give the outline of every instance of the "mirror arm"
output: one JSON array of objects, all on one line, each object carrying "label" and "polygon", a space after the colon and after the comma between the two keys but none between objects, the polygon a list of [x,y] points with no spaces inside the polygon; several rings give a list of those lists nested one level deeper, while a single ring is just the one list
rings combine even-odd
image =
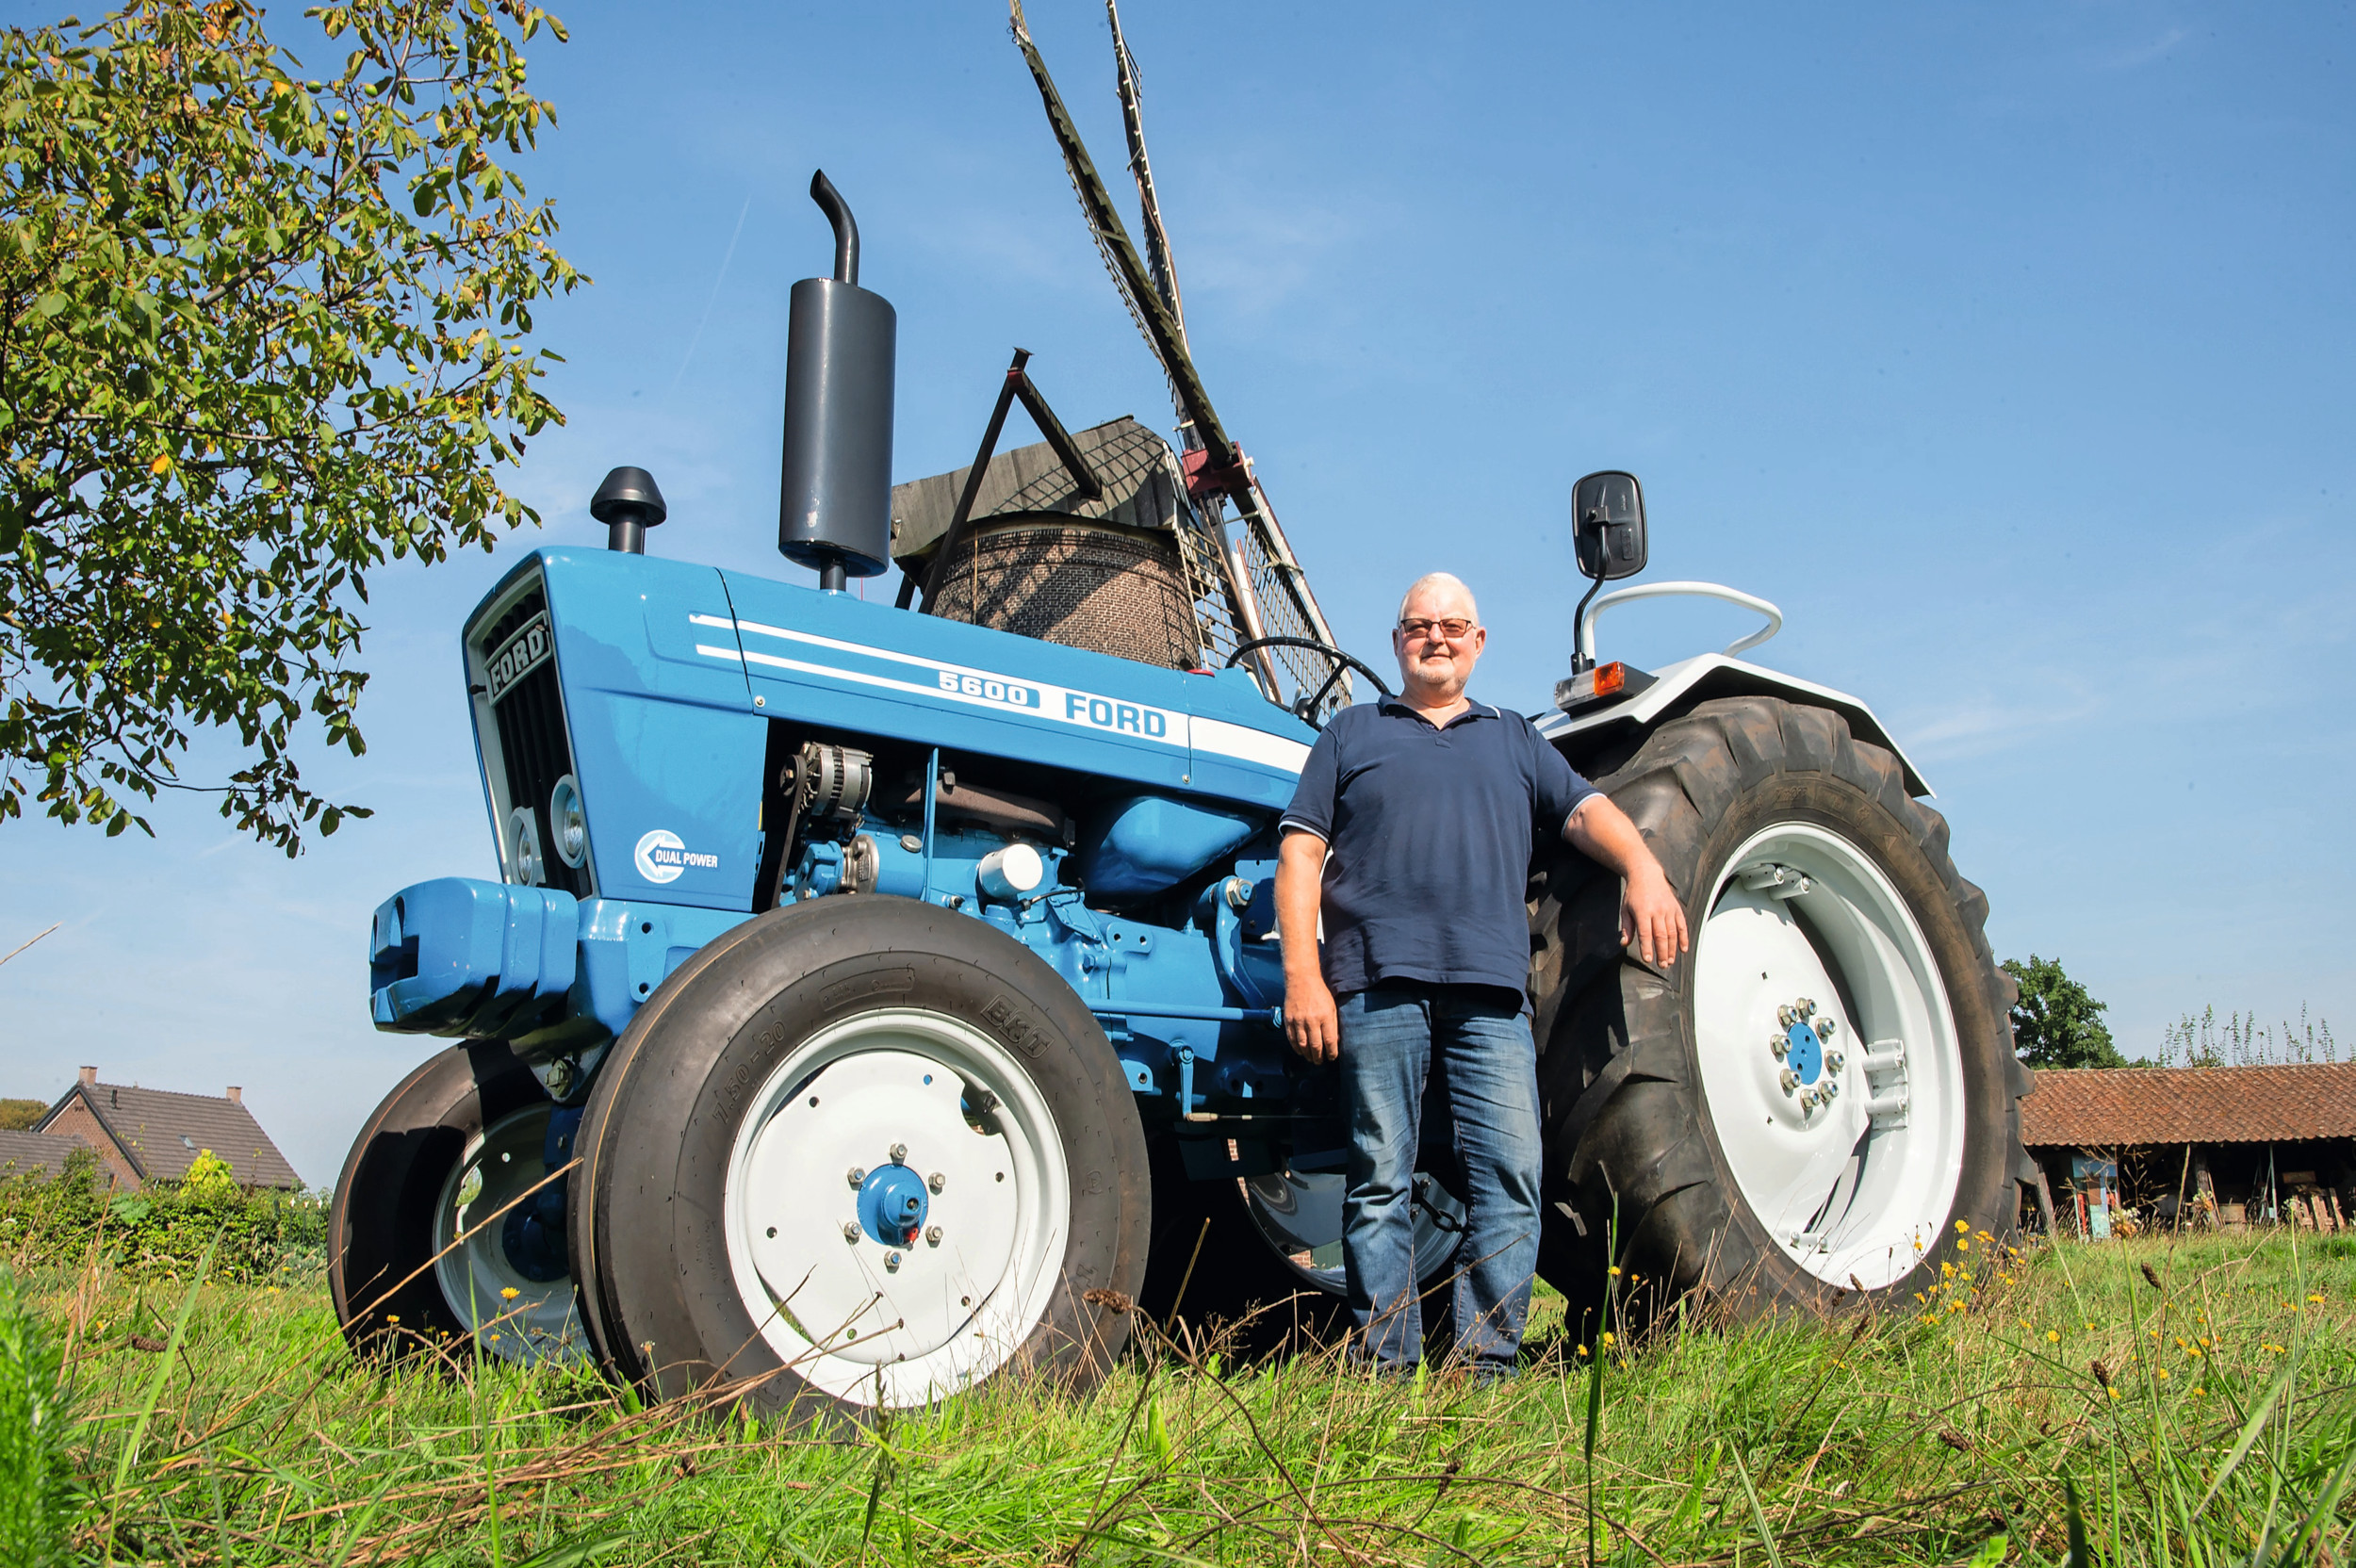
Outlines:
[{"label": "mirror arm", "polygon": [[[1575,647],[1572,662],[1572,675],[1577,676],[1594,668],[1595,663],[1593,648],[1592,629],[1588,620],[1588,608],[1608,580],[1600,571],[1595,577],[1589,589],[1579,601],[1575,612]],[[1608,570],[1608,563],[1599,547],[1599,565]]]}]

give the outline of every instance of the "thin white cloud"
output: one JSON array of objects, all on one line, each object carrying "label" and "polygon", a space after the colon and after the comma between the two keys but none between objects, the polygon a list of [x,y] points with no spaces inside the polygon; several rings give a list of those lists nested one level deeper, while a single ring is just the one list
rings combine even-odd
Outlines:
[{"label": "thin white cloud", "polygon": [[2184,27],[2170,27],[2157,39],[2119,52],[2104,57],[2098,62],[2098,68],[2108,71],[2129,71],[2152,63],[2166,57],[2190,34]]}]

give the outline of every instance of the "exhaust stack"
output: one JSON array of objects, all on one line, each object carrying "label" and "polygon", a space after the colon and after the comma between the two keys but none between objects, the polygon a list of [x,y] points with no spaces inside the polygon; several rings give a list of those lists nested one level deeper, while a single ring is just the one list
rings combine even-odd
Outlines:
[{"label": "exhaust stack", "polygon": [[830,220],[836,237],[834,276],[798,281],[791,290],[778,548],[788,559],[819,571],[822,588],[840,592],[850,576],[877,576],[890,566],[890,505],[896,313],[885,299],[858,286],[859,246],[857,225],[846,204],[821,171],[814,172],[810,193]]}]

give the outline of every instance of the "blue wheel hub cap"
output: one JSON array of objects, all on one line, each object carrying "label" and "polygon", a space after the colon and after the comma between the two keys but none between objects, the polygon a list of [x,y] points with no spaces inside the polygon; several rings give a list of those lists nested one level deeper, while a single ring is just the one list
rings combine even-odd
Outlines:
[{"label": "blue wheel hub cap", "polygon": [[1787,1051],[1786,1063],[1803,1085],[1813,1085],[1823,1073],[1823,1049],[1821,1040],[1809,1021],[1796,1021],[1788,1027],[1786,1034]]},{"label": "blue wheel hub cap", "polygon": [[924,1181],[906,1165],[892,1164],[878,1168],[868,1174],[860,1185],[858,1202],[858,1219],[863,1231],[873,1239],[892,1248],[912,1245],[923,1232],[928,1200]]}]

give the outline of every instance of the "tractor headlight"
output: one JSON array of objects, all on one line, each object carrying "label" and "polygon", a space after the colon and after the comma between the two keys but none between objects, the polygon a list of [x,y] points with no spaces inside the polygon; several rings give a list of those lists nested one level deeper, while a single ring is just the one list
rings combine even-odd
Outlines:
[{"label": "tractor headlight", "polygon": [[576,781],[570,774],[557,781],[551,792],[549,811],[554,853],[566,866],[578,869],[584,863],[586,849],[585,816]]},{"label": "tractor headlight", "polygon": [[539,835],[531,809],[517,807],[511,814],[509,828],[510,865],[515,881],[527,886],[545,886],[547,879]]}]

